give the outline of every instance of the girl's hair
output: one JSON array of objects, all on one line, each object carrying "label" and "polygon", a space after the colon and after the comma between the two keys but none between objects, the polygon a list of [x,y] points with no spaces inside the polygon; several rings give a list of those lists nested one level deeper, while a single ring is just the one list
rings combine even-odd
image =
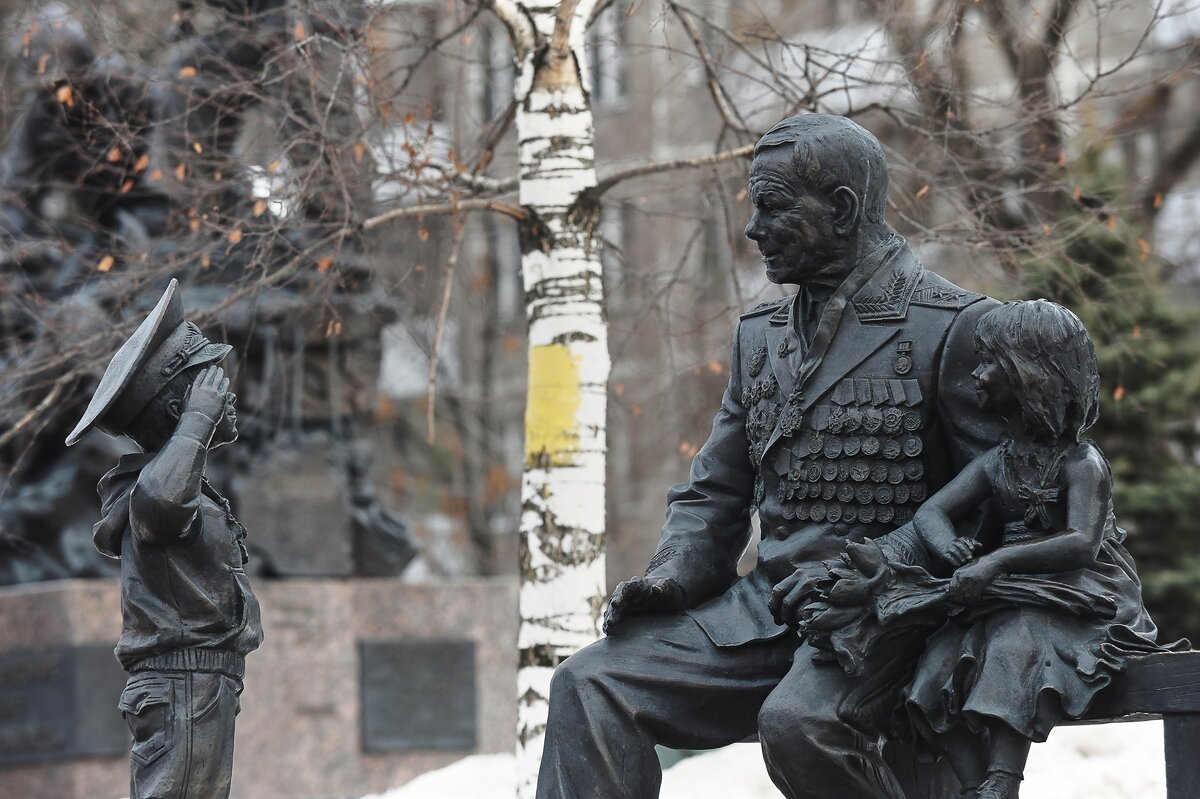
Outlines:
[{"label": "girl's hair", "polygon": [[1042,440],[1078,439],[1098,418],[1099,372],[1094,346],[1081,320],[1066,307],[1040,299],[1007,303],[984,314],[978,322],[975,334],[976,351],[987,351],[1005,371],[1017,400],[1026,432]]}]

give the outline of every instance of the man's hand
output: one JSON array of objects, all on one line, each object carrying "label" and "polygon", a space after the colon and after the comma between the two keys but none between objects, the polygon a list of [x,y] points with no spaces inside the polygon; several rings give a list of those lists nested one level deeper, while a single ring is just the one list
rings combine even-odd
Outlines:
[{"label": "man's hand", "polygon": [[972,559],[980,544],[977,540],[966,537],[956,537],[944,548],[939,553],[942,558],[956,568],[963,565]]},{"label": "man's hand", "polygon": [[612,595],[609,605],[604,614],[603,627],[605,634],[609,634],[625,619],[632,616],[649,615],[680,612],[686,608],[685,591],[672,577],[634,577],[617,585]]},{"label": "man's hand", "polygon": [[981,597],[982,593],[992,581],[1004,572],[995,557],[986,556],[961,567],[954,572],[948,591],[951,599],[966,604],[973,603]]},{"label": "man's hand", "polygon": [[775,621],[779,624],[794,628],[797,626],[799,613],[810,598],[815,596],[818,577],[802,570],[798,570],[774,587],[769,598],[768,607]]},{"label": "man's hand", "polygon": [[184,413],[191,411],[200,413],[215,423],[219,422],[225,411],[230,383],[222,368],[218,366],[210,366],[201,371],[193,383],[185,400]]}]

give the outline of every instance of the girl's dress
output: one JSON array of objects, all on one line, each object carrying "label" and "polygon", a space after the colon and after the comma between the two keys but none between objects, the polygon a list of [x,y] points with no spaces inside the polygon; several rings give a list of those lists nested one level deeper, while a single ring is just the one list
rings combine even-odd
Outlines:
[{"label": "girl's dress", "polygon": [[[1156,629],[1143,604],[1140,584],[1132,559],[1122,544],[1126,533],[1116,525],[1110,501],[1102,544],[1095,563],[1085,568],[1041,577],[1116,601],[1115,618],[1084,617],[1027,605],[949,620],[931,638],[903,695],[908,716],[920,734],[931,738],[963,722],[977,732],[984,720],[999,720],[1030,740],[1044,742],[1056,721],[1083,716],[1093,698],[1121,671],[1128,656],[1174,649],[1155,644]],[[985,467],[992,486],[993,503],[1004,524],[1004,545],[1036,538],[1066,529],[1066,490],[1061,467],[1063,452],[1040,470],[1008,440],[990,453]],[[1034,476],[1028,483],[1020,475]],[[1089,442],[1078,446],[1095,447]]]}]

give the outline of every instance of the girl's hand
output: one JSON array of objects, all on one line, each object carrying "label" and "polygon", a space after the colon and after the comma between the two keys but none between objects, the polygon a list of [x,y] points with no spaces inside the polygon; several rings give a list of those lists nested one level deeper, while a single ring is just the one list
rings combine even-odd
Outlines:
[{"label": "girl's hand", "polygon": [[959,537],[954,539],[944,548],[939,553],[941,557],[955,567],[959,567],[971,560],[980,544],[976,539],[965,537]]},{"label": "girl's hand", "polygon": [[948,591],[951,599],[966,604],[970,604],[978,600],[984,591],[1002,572],[1001,568],[995,559],[986,556],[961,567],[954,572]]}]

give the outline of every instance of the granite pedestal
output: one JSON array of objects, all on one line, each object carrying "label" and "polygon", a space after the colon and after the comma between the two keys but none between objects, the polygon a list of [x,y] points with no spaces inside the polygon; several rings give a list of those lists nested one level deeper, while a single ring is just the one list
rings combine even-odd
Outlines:
[{"label": "granite pedestal", "polygon": [[[374,579],[257,580],[255,590],[262,604],[266,643],[249,657],[237,737],[233,795],[238,799],[324,799],[378,792],[472,753],[512,751],[515,745],[517,596],[516,580],[501,578],[412,583]],[[0,588],[0,676],[12,684],[0,686],[0,798],[115,799],[128,795],[127,737],[116,706],[124,674],[104,655],[120,634],[119,585],[112,580],[78,580]]]}]

